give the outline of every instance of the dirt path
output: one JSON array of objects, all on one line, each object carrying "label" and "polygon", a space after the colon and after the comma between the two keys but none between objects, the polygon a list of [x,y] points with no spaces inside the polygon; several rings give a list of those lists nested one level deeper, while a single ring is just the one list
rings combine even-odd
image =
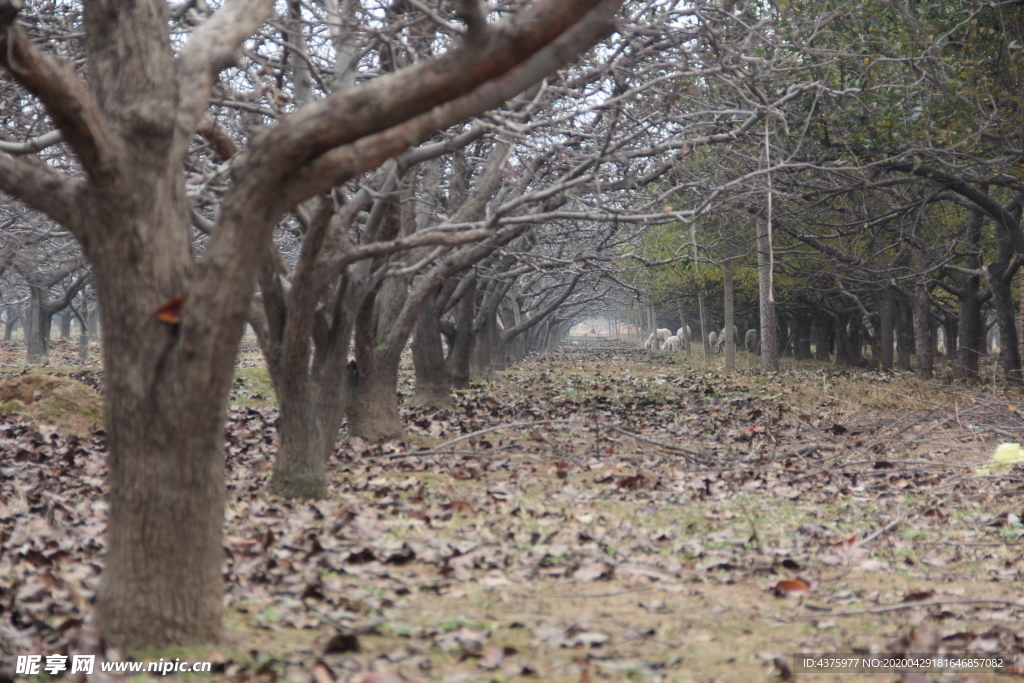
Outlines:
[{"label": "dirt path", "polygon": [[[803,673],[793,671],[795,653],[1017,655],[1023,648],[1021,468],[990,477],[974,473],[1001,440],[1021,441],[1021,394],[925,385],[904,377],[803,366],[766,379],[751,369],[728,375],[611,342],[596,342],[529,359],[492,383],[461,392],[453,411],[405,411],[409,438],[382,444],[343,439],[331,464],[331,499],[295,504],[261,494],[275,444],[275,412],[258,369],[240,371],[228,433],[229,466],[226,538],[229,638],[221,648],[152,655],[214,660],[222,664],[214,679],[312,681],[761,681],[773,676],[805,681],[972,680],[969,674]],[[46,643],[75,647],[102,562],[103,466],[98,444],[61,445],[13,464],[9,454],[28,437],[8,425],[3,447],[0,517],[0,644],[11,654]],[[1012,677],[981,673],[976,680],[993,681]],[[56,584],[47,594],[31,590],[37,584]]]}]

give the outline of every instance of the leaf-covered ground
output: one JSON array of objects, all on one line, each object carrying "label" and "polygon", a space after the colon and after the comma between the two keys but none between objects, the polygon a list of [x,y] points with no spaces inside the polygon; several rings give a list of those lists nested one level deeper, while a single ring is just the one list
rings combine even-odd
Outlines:
[{"label": "leaf-covered ground", "polygon": [[[227,430],[228,468],[224,548],[228,637],[219,647],[131,654],[139,659],[213,660],[216,680],[313,682],[482,681],[843,681],[1011,680],[1024,671],[1024,654],[1001,674],[830,674],[793,671],[794,653],[1024,653],[1022,467],[991,476],[975,473],[1002,441],[1021,441],[1021,392],[920,383],[904,376],[800,365],[767,378],[750,368],[727,374],[710,364],[646,354],[622,341],[579,344],[527,359],[491,382],[459,393],[453,410],[403,410],[409,437],[380,444],[342,438],[330,464],[331,498],[297,504],[263,494],[276,444],[276,411],[266,374],[243,353]],[[83,439],[10,415],[0,421],[0,681],[11,674],[14,654],[98,653],[114,661],[128,656],[97,642],[90,606],[103,567],[105,467],[102,431]],[[403,380],[401,394],[411,396],[411,378]],[[739,364],[753,367],[758,359],[743,355]]]}]

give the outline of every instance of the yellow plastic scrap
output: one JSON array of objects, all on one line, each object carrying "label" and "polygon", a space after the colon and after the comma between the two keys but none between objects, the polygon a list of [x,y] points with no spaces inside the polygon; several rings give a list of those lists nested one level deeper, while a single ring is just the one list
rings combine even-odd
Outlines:
[{"label": "yellow plastic scrap", "polygon": [[1024,463],[1024,454],[1019,443],[1003,443],[998,446],[989,462],[977,470],[976,473],[984,475],[999,474],[1009,472],[1016,463]]}]

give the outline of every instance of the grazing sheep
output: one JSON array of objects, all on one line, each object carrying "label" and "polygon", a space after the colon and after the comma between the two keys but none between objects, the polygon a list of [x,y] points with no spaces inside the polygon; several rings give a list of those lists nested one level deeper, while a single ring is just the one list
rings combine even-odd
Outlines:
[{"label": "grazing sheep", "polygon": [[709,348],[713,351],[717,348],[718,337],[716,333],[713,331],[708,333],[708,344]]},{"label": "grazing sheep", "polygon": [[686,327],[680,327],[677,331],[675,336],[677,336],[685,346],[689,346],[692,340],[692,334],[689,325],[684,326]]},{"label": "grazing sheep", "polygon": [[651,333],[644,345],[645,350],[652,351],[658,350],[671,335],[671,330],[663,328],[660,328]]},{"label": "grazing sheep", "polygon": [[745,335],[745,344],[746,350],[750,353],[756,353],[759,341],[758,337],[758,333],[756,329],[749,329]]},{"label": "grazing sheep", "polygon": [[681,352],[683,349],[682,342],[678,336],[669,336],[662,349],[668,352]]}]

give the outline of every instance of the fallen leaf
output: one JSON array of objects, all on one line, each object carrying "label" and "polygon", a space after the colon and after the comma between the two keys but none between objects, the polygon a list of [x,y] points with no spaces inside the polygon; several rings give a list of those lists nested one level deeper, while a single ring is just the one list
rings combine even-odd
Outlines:
[{"label": "fallen leaf", "polygon": [[179,324],[182,318],[181,314],[183,305],[185,301],[185,296],[179,296],[167,301],[154,311],[153,315],[158,321],[170,324]]}]

